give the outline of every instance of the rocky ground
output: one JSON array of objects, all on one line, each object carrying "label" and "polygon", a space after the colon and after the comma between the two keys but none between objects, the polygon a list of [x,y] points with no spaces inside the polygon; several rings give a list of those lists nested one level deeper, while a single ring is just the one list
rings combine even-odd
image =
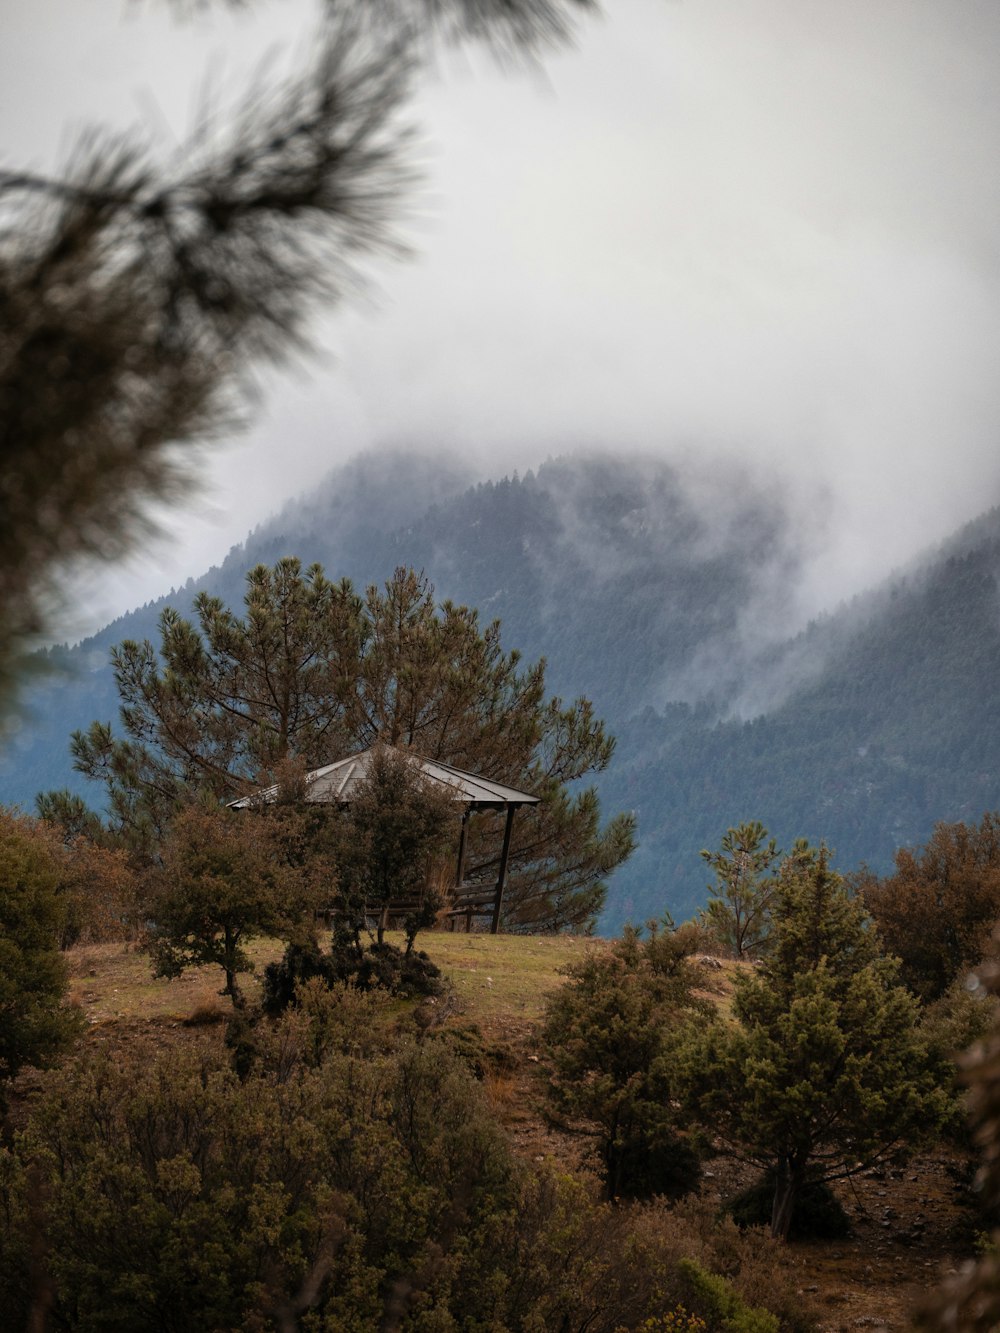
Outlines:
[{"label": "rocky ground", "polygon": [[[971,1181],[967,1160],[957,1154],[939,1152],[912,1160],[904,1169],[876,1169],[836,1186],[836,1192],[851,1221],[852,1235],[841,1242],[794,1242],[788,1250],[803,1274],[801,1288],[818,1308],[822,1333],[849,1333],[857,1328],[895,1333],[912,1328],[912,1314],[941,1278],[970,1254],[974,1239]],[[708,1186],[721,1199],[726,1163],[716,1163],[720,1176]]]}]

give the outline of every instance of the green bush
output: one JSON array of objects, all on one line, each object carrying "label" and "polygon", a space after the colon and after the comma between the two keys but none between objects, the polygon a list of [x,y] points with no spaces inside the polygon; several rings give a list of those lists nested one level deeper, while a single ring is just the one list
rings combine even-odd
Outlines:
[{"label": "green bush", "polygon": [[68,975],[58,947],[67,919],[67,900],[61,891],[64,870],[52,842],[38,822],[0,810],[0,1110],[4,1104],[4,1083],[26,1065],[44,1066],[59,1057],[82,1027],[81,1015],[63,1004]]},{"label": "green bush", "polygon": [[701,1158],[689,1142],[669,1126],[650,1118],[649,1123],[636,1126],[626,1135],[619,1136],[614,1147],[619,1197],[637,1199],[661,1196],[671,1199],[681,1198],[698,1187],[701,1173]]},{"label": "green bush", "polygon": [[769,1311],[749,1306],[723,1276],[703,1270],[694,1260],[682,1259],[679,1268],[690,1289],[692,1309],[706,1320],[710,1333],[780,1333],[779,1319]]},{"label": "green bush", "polygon": [[987,1036],[998,1012],[997,998],[981,990],[968,988],[964,977],[952,983],[937,999],[924,1006],[921,1016],[920,1028],[937,1081],[948,1097],[948,1111],[942,1127],[943,1133],[949,1140],[966,1149],[972,1146],[967,1107],[967,1090],[958,1068],[957,1057]]},{"label": "green bush", "polygon": [[461,1024],[442,1028],[434,1036],[459,1058],[480,1082],[490,1076],[502,1076],[511,1074],[518,1064],[518,1057],[513,1047],[507,1042],[486,1039],[477,1024]]},{"label": "green bush", "polygon": [[[276,1023],[257,1022],[247,1067],[237,1077],[220,1050],[143,1048],[93,1054],[49,1075],[24,1131],[0,1156],[0,1302],[10,1327],[27,1327],[31,1313],[45,1307],[51,1327],[90,1333],[187,1333],[192,1329],[278,1330],[296,1325],[306,1333],[355,1333],[390,1326],[402,1332],[544,1333],[555,1328],[586,1328],[592,1333],[641,1328],[691,1303],[680,1260],[693,1255],[703,1272],[723,1271],[748,1308],[762,1303],[793,1311],[781,1249],[760,1250],[702,1207],[615,1206],[597,1201],[594,1185],[547,1165],[529,1168],[512,1157],[471,1073],[442,1041],[411,1042],[387,1024],[385,1000],[348,987],[331,991],[315,981],[302,987],[297,1006]],[[800,1333],[808,1322],[783,1313],[781,1327]]]},{"label": "green bush", "polygon": [[357,1013],[349,1004],[341,1031],[333,1018],[318,1060],[313,1020],[299,1013],[261,1037],[255,1067],[241,1080],[217,1057],[186,1051],[137,1050],[131,1060],[102,1054],[56,1076],[14,1151],[0,1161],[0,1295],[12,1327],[22,1327],[44,1287],[55,1325],[97,1333],[277,1327],[296,1309],[321,1310],[325,1328],[359,1329],[379,1327],[392,1291],[405,1311],[444,1300],[457,1270],[477,1257],[475,1242],[496,1216],[514,1211],[519,1181],[501,1133],[487,1116],[471,1076],[440,1047],[406,1044],[380,1053],[344,1054]]},{"label": "green bush", "polygon": [[695,936],[683,927],[675,931],[668,920],[663,926],[651,922],[645,936],[631,929],[606,952],[592,952],[567,970],[567,982],[549,999],[544,1034],[555,1070],[548,1094],[555,1109],[595,1138],[608,1195],[612,1198],[680,1197],[696,1187],[699,1174],[698,1156],[680,1129],[673,1106],[673,1043],[684,1022],[710,1013],[711,1007],[694,992],[704,981],[689,962]]}]

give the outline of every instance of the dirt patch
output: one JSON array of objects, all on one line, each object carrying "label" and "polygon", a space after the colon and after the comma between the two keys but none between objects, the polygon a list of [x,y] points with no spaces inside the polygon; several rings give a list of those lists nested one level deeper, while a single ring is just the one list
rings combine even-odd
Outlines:
[{"label": "dirt patch", "polygon": [[[852,1236],[835,1242],[795,1242],[788,1246],[789,1254],[801,1274],[801,1289],[820,1310],[822,1333],[851,1333],[855,1329],[886,1330],[896,1333],[911,1329],[913,1312],[945,1273],[969,1255],[975,1232],[974,1198],[968,1159],[959,1153],[939,1152],[914,1159],[904,1168],[872,1169],[849,1181],[835,1183],[833,1188],[851,1222]],[[724,1158],[707,1163],[703,1194],[721,1205],[753,1180],[753,1172]]]}]

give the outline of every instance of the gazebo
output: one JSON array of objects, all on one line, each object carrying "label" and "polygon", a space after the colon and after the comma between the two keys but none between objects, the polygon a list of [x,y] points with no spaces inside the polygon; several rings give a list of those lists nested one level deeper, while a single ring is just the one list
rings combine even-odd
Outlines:
[{"label": "gazebo", "polygon": [[[457,861],[453,902],[448,914],[453,930],[456,918],[465,916],[467,932],[474,916],[490,916],[490,933],[498,932],[508,868],[514,817],[520,807],[538,804],[540,798],[449,765],[425,758],[407,750],[394,750],[429,783],[445,791],[461,810],[461,829]],[[493,888],[465,881],[468,820],[475,811],[505,812],[506,818],[497,880]],[[350,806],[352,793],[368,777],[374,747],[309,772],[305,776],[304,801],[309,802]],[[229,803],[232,809],[245,809],[276,802],[279,786],[275,784]]]}]

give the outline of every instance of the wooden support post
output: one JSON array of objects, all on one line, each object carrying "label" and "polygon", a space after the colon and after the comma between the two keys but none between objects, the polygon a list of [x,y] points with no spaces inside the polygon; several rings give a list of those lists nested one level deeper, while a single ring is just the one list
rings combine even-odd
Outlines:
[{"label": "wooden support post", "polygon": [[472,809],[467,808],[462,817],[456,874],[455,887],[460,888],[464,881],[467,844],[467,837],[468,821]]},{"label": "wooden support post", "polygon": [[508,805],[498,878],[496,888],[493,914],[490,933],[494,935],[498,933],[501,915],[502,902],[507,873],[513,822],[516,806]]}]

